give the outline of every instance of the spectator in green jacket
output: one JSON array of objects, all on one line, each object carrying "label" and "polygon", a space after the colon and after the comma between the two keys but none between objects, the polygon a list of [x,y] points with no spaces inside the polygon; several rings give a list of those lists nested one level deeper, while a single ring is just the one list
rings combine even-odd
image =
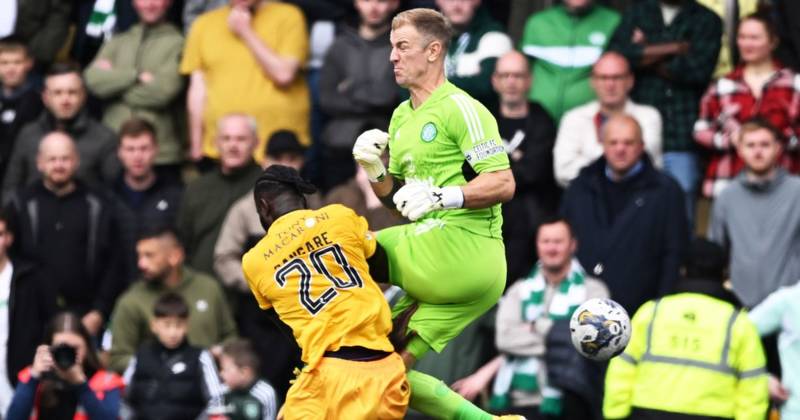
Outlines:
[{"label": "spectator in green jacket", "polygon": [[497,58],[512,49],[511,41],[500,24],[492,19],[487,11],[480,7],[482,0],[436,0],[437,6],[453,27],[454,35],[449,45],[445,63],[446,76],[448,80],[468,93],[490,109],[497,105],[497,96],[492,88],[491,79]]},{"label": "spectator in green jacket", "polygon": [[183,77],[177,72],[183,45],[183,37],[180,31],[164,19],[172,0],[134,0],[133,5],[141,22],[120,34],[116,35],[104,44],[97,56],[84,73],[88,90],[107,102],[102,122],[116,132],[124,122],[134,116],[144,119],[155,126],[159,152],[156,158],[156,169],[160,174],[169,173],[168,178],[179,178],[184,146],[182,107],[179,103],[184,85]]},{"label": "spectator in green jacket", "polygon": [[564,0],[562,4],[544,10],[531,16],[527,21],[520,47],[524,54],[533,60],[533,75],[534,83],[528,96],[531,100],[542,104],[554,119],[558,122],[564,113],[595,98],[594,92],[589,84],[592,66],[600,57],[620,20],[619,14],[611,9],[595,4],[595,0]]}]

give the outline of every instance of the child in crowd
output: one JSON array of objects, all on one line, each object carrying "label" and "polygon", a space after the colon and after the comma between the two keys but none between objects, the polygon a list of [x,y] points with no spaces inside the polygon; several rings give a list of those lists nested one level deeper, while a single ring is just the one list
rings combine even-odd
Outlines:
[{"label": "child in crowd", "polygon": [[212,356],[208,351],[191,345],[187,341],[186,336],[188,323],[189,307],[179,295],[170,292],[163,295],[156,302],[153,310],[154,316],[150,326],[156,340],[150,341],[141,346],[125,371],[124,378],[127,385],[127,401],[133,413],[132,419],[155,419],[166,420],[191,419],[196,418],[205,411],[210,419],[223,419],[222,390]]},{"label": "child in crowd", "polygon": [[229,420],[275,420],[277,403],[275,393],[271,385],[258,377],[260,361],[249,341],[241,339],[229,341],[223,348],[220,363],[221,369],[220,373],[226,386],[224,397],[226,414]]}]

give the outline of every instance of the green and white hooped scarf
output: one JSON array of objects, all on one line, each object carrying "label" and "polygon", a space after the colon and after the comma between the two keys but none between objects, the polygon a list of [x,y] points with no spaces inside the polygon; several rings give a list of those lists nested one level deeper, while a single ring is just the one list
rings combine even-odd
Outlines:
[{"label": "green and white hooped scarf", "polygon": [[[584,283],[585,272],[577,260],[572,259],[570,271],[558,287],[550,302],[550,306],[545,311],[544,300],[547,283],[540,271],[540,262],[536,265],[528,277],[521,280],[522,286],[519,290],[521,302],[521,321],[531,323],[544,317],[554,320],[569,319],[576,308],[586,300],[586,291]],[[495,378],[490,403],[490,410],[500,410],[510,407],[510,390],[517,390],[532,393],[541,392],[543,399],[539,409],[542,414],[561,415],[561,390],[548,386],[546,375],[542,375],[542,361],[540,357],[531,356],[521,357],[505,355],[501,366]]]},{"label": "green and white hooped scarf", "polygon": [[91,13],[85,30],[87,35],[94,38],[110,38],[116,22],[115,8],[115,0],[96,0]]}]

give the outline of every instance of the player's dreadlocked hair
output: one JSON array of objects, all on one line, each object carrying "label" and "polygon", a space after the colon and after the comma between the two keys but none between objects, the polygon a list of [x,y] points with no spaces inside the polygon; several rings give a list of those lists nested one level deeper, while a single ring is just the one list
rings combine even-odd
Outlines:
[{"label": "player's dreadlocked hair", "polygon": [[306,203],[305,194],[314,194],[317,190],[315,186],[302,178],[296,170],[287,166],[279,165],[271,165],[263,172],[256,182],[254,190],[254,196],[257,201],[261,196],[267,200],[273,201],[280,196],[282,200],[289,201],[293,198],[298,200],[296,205],[306,207]]}]

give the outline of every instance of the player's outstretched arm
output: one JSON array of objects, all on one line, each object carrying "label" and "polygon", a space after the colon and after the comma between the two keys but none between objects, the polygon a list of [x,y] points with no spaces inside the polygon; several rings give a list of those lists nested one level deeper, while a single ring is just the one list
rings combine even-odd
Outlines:
[{"label": "player's outstretched arm", "polygon": [[481,209],[509,201],[513,198],[515,190],[515,181],[511,169],[498,170],[500,171],[482,173],[465,185],[461,187],[464,197],[464,203],[462,207],[472,209]]}]

